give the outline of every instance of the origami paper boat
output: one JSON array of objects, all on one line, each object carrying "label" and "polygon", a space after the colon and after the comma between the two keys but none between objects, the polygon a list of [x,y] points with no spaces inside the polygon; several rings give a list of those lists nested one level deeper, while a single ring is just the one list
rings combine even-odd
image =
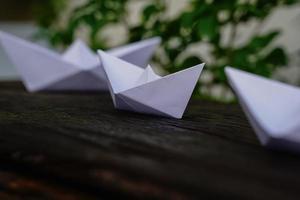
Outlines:
[{"label": "origami paper boat", "polygon": [[168,117],[177,118],[181,118],[184,112],[204,65],[205,64],[201,64],[164,77],[161,77],[154,73],[150,65],[145,70],[116,57],[110,55],[102,51],[98,51],[104,70],[108,80],[109,89],[112,97],[115,108],[119,109]]},{"label": "origami paper boat", "polygon": [[[68,90],[107,90],[107,82],[97,54],[91,51],[82,41],[78,40],[76,41],[61,55],[55,52],[11,35],[0,31],[0,40],[6,52],[17,69],[28,91],[33,92],[47,90],[45,91]],[[143,41],[134,43],[107,51],[111,54],[141,67],[145,68],[156,47],[160,42],[160,38],[152,38]]]},{"label": "origami paper boat", "polygon": [[299,88],[275,81],[269,80],[265,78],[252,74],[231,68],[227,66],[226,72],[229,82],[239,99],[240,103],[243,108],[261,143],[271,148],[292,150],[299,152],[300,148],[300,88]]}]

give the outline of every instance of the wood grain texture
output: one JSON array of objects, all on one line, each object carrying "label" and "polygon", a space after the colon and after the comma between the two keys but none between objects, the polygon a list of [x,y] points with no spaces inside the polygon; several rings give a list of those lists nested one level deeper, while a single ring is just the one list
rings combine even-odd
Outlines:
[{"label": "wood grain texture", "polygon": [[17,199],[26,196],[30,199],[100,199],[125,197],[132,198],[187,199],[211,198],[246,199],[300,199],[300,157],[286,152],[278,152],[267,150],[261,147],[252,129],[238,105],[229,105],[197,100],[192,100],[182,120],[171,119],[114,110],[108,93],[60,93],[52,94],[46,93],[28,94],[19,82],[1,82],[0,87],[0,162],[0,199]]}]

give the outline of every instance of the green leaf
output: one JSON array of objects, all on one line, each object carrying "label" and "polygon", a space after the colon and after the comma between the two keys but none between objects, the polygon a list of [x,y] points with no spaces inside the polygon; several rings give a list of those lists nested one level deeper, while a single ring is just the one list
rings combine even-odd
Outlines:
[{"label": "green leaf", "polygon": [[180,18],[181,24],[182,27],[187,28],[191,28],[194,22],[194,13],[190,12],[185,12],[187,13],[183,13]]},{"label": "green leaf", "polygon": [[251,40],[249,44],[248,43],[249,48],[252,48],[254,52],[263,49],[269,45],[279,34],[281,32],[277,31],[274,31],[264,35],[256,36]]},{"label": "green leaf", "polygon": [[197,24],[198,34],[201,38],[209,38],[207,39],[211,40],[218,34],[219,28],[217,19],[213,16],[208,16],[207,18],[199,19]]},{"label": "green leaf", "polygon": [[143,14],[143,21],[146,22],[154,15],[159,11],[157,7],[155,6],[157,5],[152,4],[150,5],[145,8],[144,7]]},{"label": "green leaf", "polygon": [[183,67],[181,68],[186,68],[194,66],[202,63],[202,60],[197,56],[190,56],[186,58],[185,57],[184,61],[179,65]]},{"label": "green leaf", "polygon": [[278,66],[279,67],[281,67],[287,65],[288,61],[287,55],[283,49],[278,47],[274,49],[265,56],[264,61],[272,65],[273,65],[274,68]]}]

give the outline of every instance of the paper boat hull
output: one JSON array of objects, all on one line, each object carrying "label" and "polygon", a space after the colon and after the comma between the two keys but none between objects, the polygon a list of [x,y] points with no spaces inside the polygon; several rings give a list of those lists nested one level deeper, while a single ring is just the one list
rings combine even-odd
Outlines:
[{"label": "paper boat hull", "polygon": [[[87,90],[90,91],[99,91],[108,90],[107,85],[107,81],[100,63],[95,64],[95,59],[90,63],[88,59],[74,59],[74,62],[68,61],[69,57],[80,56],[83,52],[92,54],[90,55],[85,55],[84,58],[99,58],[91,51],[87,51],[87,45],[86,48],[82,42],[81,45],[74,45],[74,49],[69,49],[69,54],[64,56],[35,44],[5,33],[0,31],[0,41],[11,61],[17,69],[26,88],[29,92],[46,91],[77,91]],[[160,43],[155,40],[148,42],[143,41],[123,46],[122,49],[114,51],[120,57],[141,63],[148,63],[149,60],[155,48]],[[143,55],[138,49],[147,49],[147,53]],[[81,66],[86,62],[87,65],[93,63],[92,66]],[[77,60],[80,62],[76,65]],[[140,42],[143,45],[139,45]]]},{"label": "paper boat hull", "polygon": [[[204,64],[200,64],[173,74],[168,75],[164,77],[161,77],[155,74],[150,66],[143,70],[139,67],[118,58],[110,55],[102,51],[98,51],[108,82],[109,88],[114,104],[115,108],[119,109],[128,110],[136,112],[173,118],[180,119],[183,115],[204,66]],[[123,66],[122,68],[118,66]]]},{"label": "paper boat hull", "polygon": [[67,77],[62,80],[57,81],[40,90],[41,91],[91,91],[98,91],[107,90],[107,83],[104,81],[99,79],[97,76],[90,72],[87,72],[83,71],[85,72],[80,72],[74,75]]},{"label": "paper boat hull", "polygon": [[275,81],[270,80],[238,70],[227,67],[226,72],[230,84],[238,98],[241,106],[262,145],[272,149],[282,149],[296,152],[300,152],[299,136],[300,132],[297,128],[297,121],[300,122],[296,114],[300,107],[300,101],[297,101],[297,97],[299,99],[300,90],[292,86]]}]

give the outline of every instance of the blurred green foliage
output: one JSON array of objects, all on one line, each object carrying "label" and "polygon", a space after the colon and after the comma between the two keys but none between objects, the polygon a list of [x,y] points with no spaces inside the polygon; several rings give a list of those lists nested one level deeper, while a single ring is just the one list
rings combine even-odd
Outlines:
[{"label": "blurred green foliage", "polygon": [[42,0],[44,1],[38,0],[32,0],[32,10],[34,17],[35,15],[36,20],[41,27],[48,28],[57,20],[59,20],[58,18],[60,14],[61,11],[67,6],[67,2],[63,0]]},{"label": "blurred green foliage", "polygon": [[[83,25],[89,28],[89,43],[93,49],[99,48],[104,49],[112,47],[105,40],[97,36],[105,27],[112,24],[122,24],[128,31],[128,42],[135,41],[154,36],[160,36],[162,39],[162,44],[158,55],[155,56],[154,62],[168,72],[174,72],[203,62],[207,63],[205,70],[210,79],[199,82],[195,95],[215,98],[211,91],[214,85],[219,85],[226,90],[227,86],[226,78],[224,72],[224,67],[228,65],[244,70],[264,76],[270,77],[276,68],[286,66],[288,62],[287,56],[283,48],[273,45],[274,39],[280,35],[280,30],[274,30],[270,32],[261,33],[261,29],[264,25],[266,18],[277,8],[283,6],[288,6],[296,4],[300,0],[188,0],[185,8],[181,9],[179,13],[175,16],[171,17],[167,15],[170,5],[167,0],[87,0],[87,2],[73,10],[64,26],[56,26],[59,20],[58,15],[64,12],[62,0],[50,0],[51,4],[47,9],[49,13],[43,13],[37,18],[43,34],[54,45],[69,45],[74,39],[76,30]],[[138,24],[131,24],[128,20],[131,11],[127,8],[129,4],[143,2],[143,6],[142,10],[139,14],[140,19]],[[255,21],[255,26],[247,40],[241,44],[237,45],[238,31],[241,26],[246,26]],[[208,55],[203,55],[197,51],[193,53],[187,53],[189,48],[198,44],[206,45],[208,50]],[[222,94],[217,100],[224,100]],[[57,10],[57,4],[63,9]],[[227,40],[224,39],[227,34]]]}]

